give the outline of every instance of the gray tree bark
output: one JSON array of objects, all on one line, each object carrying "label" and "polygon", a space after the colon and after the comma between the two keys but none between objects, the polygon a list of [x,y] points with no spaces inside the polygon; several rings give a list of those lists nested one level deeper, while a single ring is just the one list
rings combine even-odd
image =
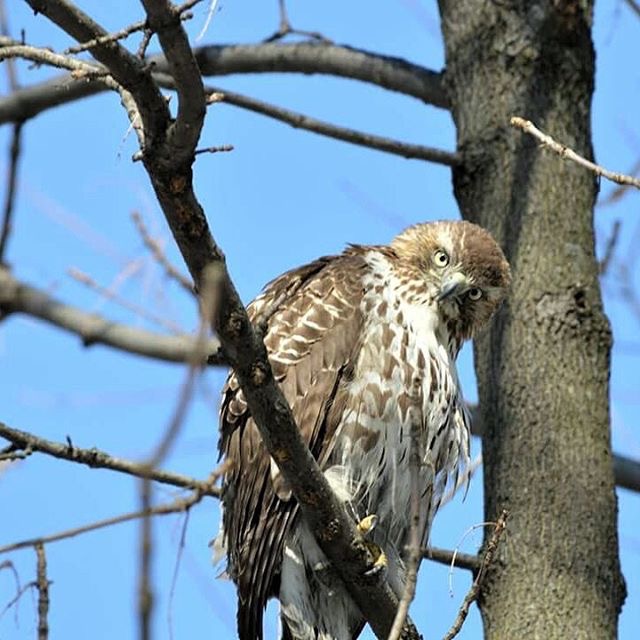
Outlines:
[{"label": "gray tree bark", "polygon": [[513,268],[514,281],[509,301],[489,332],[476,341],[475,352],[484,434],[485,515],[491,521],[503,507],[511,512],[508,527],[481,593],[480,603],[486,638],[614,638],[625,591],[619,563],[608,398],[611,333],[602,305],[594,247],[593,208],[598,184],[591,173],[539,148],[535,141],[509,126],[511,116],[522,115],[584,156],[591,157],[590,110],[594,79],[594,52],[591,38],[592,0],[508,0],[489,2],[474,0],[439,0],[447,59],[446,80],[463,164],[454,171],[454,188],[463,216],[490,229],[503,245]]}]

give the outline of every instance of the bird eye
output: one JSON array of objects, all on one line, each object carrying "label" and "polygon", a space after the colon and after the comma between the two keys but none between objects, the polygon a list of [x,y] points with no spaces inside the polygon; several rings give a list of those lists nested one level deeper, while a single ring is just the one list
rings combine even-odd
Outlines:
[{"label": "bird eye", "polygon": [[475,287],[468,290],[468,296],[470,300],[475,301],[479,300],[483,295],[483,291],[479,288]]},{"label": "bird eye", "polygon": [[449,257],[447,253],[441,250],[437,250],[433,256],[433,261],[436,266],[441,268],[446,267],[449,263]]}]

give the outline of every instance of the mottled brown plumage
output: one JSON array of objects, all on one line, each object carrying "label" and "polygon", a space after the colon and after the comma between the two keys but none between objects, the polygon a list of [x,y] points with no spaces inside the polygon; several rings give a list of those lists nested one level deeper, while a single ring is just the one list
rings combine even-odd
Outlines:
[{"label": "mottled brown plumage", "polygon": [[[462,342],[486,323],[501,301],[509,282],[509,266],[489,233],[469,223],[443,222],[412,226],[385,247],[351,246],[341,255],[322,258],[278,277],[248,308],[252,321],[266,324],[265,342],[274,372],[304,438],[338,494],[357,519],[374,512],[380,517],[374,540],[390,555],[389,578],[396,589],[401,590],[403,577],[401,557],[408,529],[407,451],[410,427],[416,419],[423,429],[423,538],[427,536],[430,521],[449,473],[457,474],[468,459],[468,424],[453,362]],[[262,638],[262,611],[269,597],[281,598],[285,633],[292,638],[348,638],[362,626],[360,615],[334,578],[299,515],[290,491],[264,446],[234,375],[230,375],[222,395],[220,452],[233,464],[225,479],[222,538],[228,551],[228,571],[238,588],[238,627],[241,640]],[[417,400],[411,385],[420,389]]]}]

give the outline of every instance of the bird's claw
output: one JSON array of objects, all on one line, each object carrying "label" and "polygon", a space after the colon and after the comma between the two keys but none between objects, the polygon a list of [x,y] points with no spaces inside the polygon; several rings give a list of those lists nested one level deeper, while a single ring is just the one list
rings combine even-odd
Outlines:
[{"label": "bird's claw", "polygon": [[386,555],[382,549],[377,545],[369,542],[368,547],[370,552],[375,559],[372,567],[363,574],[368,577],[375,576],[388,567],[388,560]]},{"label": "bird's claw", "polygon": [[362,519],[356,526],[357,530],[361,535],[366,536],[371,533],[377,524],[378,518],[376,514],[371,514]]}]

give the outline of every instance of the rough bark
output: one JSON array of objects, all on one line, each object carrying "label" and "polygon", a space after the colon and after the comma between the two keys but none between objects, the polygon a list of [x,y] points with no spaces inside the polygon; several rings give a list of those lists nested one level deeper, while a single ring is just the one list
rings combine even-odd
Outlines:
[{"label": "rough bark", "polygon": [[514,282],[508,303],[488,333],[476,342],[475,351],[484,434],[486,519],[494,519],[503,507],[511,513],[508,529],[482,590],[480,603],[486,638],[614,638],[625,589],[619,566],[613,468],[610,441],[608,395],[611,331],[602,307],[594,249],[593,208],[597,185],[593,174],[541,149],[534,140],[509,127],[510,116],[520,114],[587,157],[591,157],[590,109],[594,75],[594,53],[591,39],[592,1],[580,0],[479,2],[475,0],[439,0],[447,59],[446,81],[463,164],[454,170],[454,190],[464,217],[488,227],[500,240],[513,267]]}]

